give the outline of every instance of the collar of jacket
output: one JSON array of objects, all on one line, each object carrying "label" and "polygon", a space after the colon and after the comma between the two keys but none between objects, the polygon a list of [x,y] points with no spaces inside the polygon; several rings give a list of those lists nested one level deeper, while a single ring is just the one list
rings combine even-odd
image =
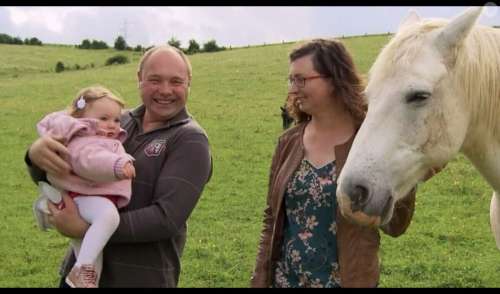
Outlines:
[{"label": "collar of jacket", "polygon": [[[335,162],[337,174],[341,174],[340,173],[346,160],[354,139],[358,131],[360,126],[356,126],[355,131],[347,141],[341,144],[334,147],[335,157]],[[302,157],[301,156],[300,160],[303,158],[305,149],[304,148],[303,138],[304,136],[305,128],[309,122],[305,122],[299,125],[298,124],[296,131],[290,130],[290,136],[294,133],[298,135],[298,142]],[[298,160],[297,166],[300,162]]]},{"label": "collar of jacket", "polygon": [[[172,118],[164,122],[163,126],[152,131],[163,130],[161,129],[166,129],[179,125],[184,124],[192,120],[192,116],[189,113],[186,107],[183,108],[183,109]],[[141,127],[142,125],[142,120],[144,116],[145,112],[145,106],[142,104],[130,111],[130,115]]]}]

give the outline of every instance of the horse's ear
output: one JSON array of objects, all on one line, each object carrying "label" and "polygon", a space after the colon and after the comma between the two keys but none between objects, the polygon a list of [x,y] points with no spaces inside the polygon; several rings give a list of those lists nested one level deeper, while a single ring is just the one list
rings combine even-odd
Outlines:
[{"label": "horse's ear", "polygon": [[398,28],[398,31],[407,26],[419,22],[421,19],[417,12],[415,10],[411,9],[408,14],[401,22]]},{"label": "horse's ear", "polygon": [[466,10],[465,12],[451,20],[447,25],[443,27],[437,36],[435,43],[442,56],[446,57],[454,55],[451,53],[453,49],[460,45],[467,36],[482,11],[482,7],[473,7]]}]

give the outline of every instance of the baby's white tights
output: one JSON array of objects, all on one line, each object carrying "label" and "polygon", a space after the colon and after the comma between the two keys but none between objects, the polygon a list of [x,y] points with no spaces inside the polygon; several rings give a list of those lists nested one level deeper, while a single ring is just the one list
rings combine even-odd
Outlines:
[{"label": "baby's white tights", "polygon": [[78,196],[73,199],[78,207],[81,217],[86,221],[91,224],[83,239],[73,239],[72,243],[77,259],[75,266],[80,266],[84,264],[95,264],[98,280],[102,269],[102,252],[104,247],[117,228],[120,220],[117,208],[110,200],[104,197],[96,196]]}]

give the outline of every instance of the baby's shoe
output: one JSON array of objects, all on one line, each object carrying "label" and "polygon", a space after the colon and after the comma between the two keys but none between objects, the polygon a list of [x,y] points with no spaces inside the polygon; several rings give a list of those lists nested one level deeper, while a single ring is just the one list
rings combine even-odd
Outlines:
[{"label": "baby's shoe", "polygon": [[62,201],[62,197],[60,191],[55,188],[46,182],[41,181],[39,182],[38,183],[38,187],[40,195],[44,195],[53,203],[57,205],[59,205]]},{"label": "baby's shoe", "polygon": [[46,197],[42,195],[40,195],[34,203],[33,206],[33,212],[39,228],[40,230],[45,231],[52,227],[48,220],[49,213],[47,206],[47,201],[48,201]]},{"label": "baby's shoe", "polygon": [[39,228],[43,231],[45,231],[53,226],[49,223],[48,219],[50,212],[48,209],[47,201],[51,200],[50,201],[55,204],[61,209],[63,204],[62,199],[61,193],[56,189],[46,182],[40,181],[38,184],[39,196],[33,205],[33,212]]}]

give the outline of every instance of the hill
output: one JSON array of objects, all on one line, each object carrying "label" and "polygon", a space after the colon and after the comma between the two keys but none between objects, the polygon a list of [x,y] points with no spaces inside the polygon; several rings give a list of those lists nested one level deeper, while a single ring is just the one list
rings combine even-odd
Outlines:
[{"label": "hill", "polygon": [[[281,129],[280,106],[284,102],[287,88],[285,79],[288,72],[287,56],[294,44],[276,44],[211,53],[196,54],[190,57],[193,65],[193,81],[188,104],[190,111],[206,130],[209,136],[214,160],[214,174],[189,222],[188,239],[184,255],[180,287],[247,287],[255,259],[260,234],[271,156]],[[116,90],[132,108],[139,103],[135,73],[139,56],[132,55],[130,64],[114,66],[102,66],[107,58],[115,54],[114,50],[80,50],[68,47],[0,45],[0,133],[1,137],[0,178],[0,287],[55,287],[58,282],[58,267],[68,241],[54,232],[39,232],[31,212],[32,201],[36,198],[36,189],[27,174],[23,161],[26,149],[36,137],[35,124],[46,113],[64,108],[79,88],[98,83]],[[382,235],[382,260],[381,287],[499,287],[500,256],[489,228],[489,201],[492,191],[467,161],[460,155],[439,175],[419,187],[414,219],[406,234],[396,239]],[[345,43],[354,56],[357,67],[365,74],[381,48],[388,41],[388,36],[369,36],[344,39]],[[97,66],[93,69],[53,73],[54,64],[61,58],[63,62],[85,64],[93,63]]]},{"label": "hill", "polygon": [[36,46],[14,45],[0,44],[0,79],[7,78],[15,78],[29,74],[46,73],[50,73],[55,72],[56,63],[59,61],[63,62],[67,67],[74,68],[76,64],[81,67],[93,65],[93,67],[102,67],[108,58],[117,54],[121,54],[127,56],[132,63],[137,63],[142,53],[130,51],[117,51],[113,49],[93,50],[84,50],[69,46],[52,45]]}]

